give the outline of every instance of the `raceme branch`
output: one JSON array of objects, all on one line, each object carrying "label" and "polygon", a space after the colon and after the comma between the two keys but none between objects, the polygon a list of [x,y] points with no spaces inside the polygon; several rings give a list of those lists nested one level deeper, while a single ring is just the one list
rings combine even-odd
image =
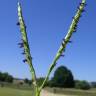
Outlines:
[{"label": "raceme branch", "polygon": [[20,4],[18,1],[18,11],[19,23],[18,21],[17,25],[20,25],[20,31],[22,35],[22,43],[19,43],[21,49],[23,46],[24,51],[25,52],[21,53],[25,55],[25,60],[24,58],[23,62],[27,62],[29,64],[31,75],[32,73],[32,78],[33,84],[35,88],[35,92],[36,90],[37,92],[38,88],[36,80],[36,76],[34,68],[32,62],[32,58],[30,52],[30,50],[28,42],[27,34],[26,29],[26,25],[25,25],[22,13],[22,9]]},{"label": "raceme branch", "polygon": [[72,22],[70,26],[67,34],[63,40],[59,49],[50,67],[47,75],[40,89],[41,91],[47,81],[49,77],[50,74],[56,65],[58,60],[61,56],[64,56],[63,53],[65,50],[67,43],[71,43],[70,39],[73,33],[76,32],[77,26],[78,23],[81,16],[82,12],[84,12],[84,7],[86,4],[86,0],[82,0],[82,1],[79,6],[75,16],[73,18]]}]

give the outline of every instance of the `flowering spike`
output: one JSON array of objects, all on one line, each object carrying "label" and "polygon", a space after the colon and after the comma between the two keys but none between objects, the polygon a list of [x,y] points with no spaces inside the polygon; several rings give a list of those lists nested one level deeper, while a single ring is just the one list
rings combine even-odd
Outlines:
[{"label": "flowering spike", "polygon": [[18,1],[18,17],[20,25],[20,29],[22,37],[23,44],[24,48],[24,52],[26,59],[22,61],[24,62],[27,62],[29,64],[31,75],[32,73],[32,80],[36,83],[33,84],[36,89],[38,89],[36,80],[36,76],[34,68],[32,63],[32,59],[30,59],[31,57],[30,50],[28,42],[27,34],[26,30],[26,26],[23,18],[21,5]]},{"label": "flowering spike", "polygon": [[75,30],[76,32],[77,24],[79,21],[80,17],[82,13],[82,9],[83,11],[85,6],[86,0],[82,0],[81,4],[80,4],[74,17],[70,26],[67,34],[63,40],[59,49],[50,67],[47,75],[43,83],[40,88],[40,90],[41,90],[47,81],[49,77],[49,76],[53,69],[56,65],[56,63],[61,56],[66,47],[67,43],[69,42],[72,35]]}]

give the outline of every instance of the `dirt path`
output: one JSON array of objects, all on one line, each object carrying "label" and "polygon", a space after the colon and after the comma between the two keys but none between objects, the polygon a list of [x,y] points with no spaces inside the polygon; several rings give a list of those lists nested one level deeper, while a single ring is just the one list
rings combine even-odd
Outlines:
[{"label": "dirt path", "polygon": [[64,95],[54,94],[49,92],[45,90],[42,90],[41,95],[42,96],[70,96],[68,95]]}]

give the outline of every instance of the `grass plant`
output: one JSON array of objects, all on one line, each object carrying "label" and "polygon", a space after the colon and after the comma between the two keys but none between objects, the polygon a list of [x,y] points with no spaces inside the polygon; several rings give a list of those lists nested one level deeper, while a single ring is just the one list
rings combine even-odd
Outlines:
[{"label": "grass plant", "polygon": [[27,62],[30,68],[30,72],[32,76],[32,80],[34,88],[34,96],[40,96],[40,93],[46,83],[47,82],[50,75],[55,66],[56,66],[57,62],[60,58],[61,57],[62,57],[66,47],[68,43],[71,43],[70,38],[71,38],[73,33],[77,31],[77,25],[81,16],[82,12],[84,12],[84,8],[86,4],[86,0],[82,0],[80,4],[74,17],[73,18],[72,22],[69,28],[68,32],[65,37],[64,37],[60,46],[57,52],[55,57],[54,58],[52,62],[52,64],[51,64],[45,79],[40,87],[38,87],[36,79],[36,75],[33,65],[32,61],[32,57],[30,53],[30,49],[29,45],[28,40],[26,29],[26,27],[23,16],[22,11],[21,5],[18,1],[18,14],[19,22],[16,24],[20,26],[20,30],[22,37],[22,41],[23,42],[19,43],[21,49],[22,47],[24,50],[23,54],[25,55],[25,60],[24,58],[23,62]]}]

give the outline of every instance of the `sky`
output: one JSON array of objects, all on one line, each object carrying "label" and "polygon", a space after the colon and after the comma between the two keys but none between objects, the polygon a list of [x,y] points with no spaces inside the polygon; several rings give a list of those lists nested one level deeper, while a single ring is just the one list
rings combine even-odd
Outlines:
[{"label": "sky", "polygon": [[[27,31],[31,53],[31,54],[33,58],[34,69],[35,67],[37,77],[42,77],[46,76],[49,67],[53,59],[56,54],[58,49],[60,46],[62,39],[66,36],[67,32],[72,20],[72,18],[75,14],[78,6],[81,1],[81,0],[0,0],[0,71],[3,72],[7,72],[17,78],[28,78],[30,79],[31,77],[28,64],[23,63],[22,61],[25,57],[21,54],[23,49],[19,49],[18,43],[21,42],[21,36],[19,27],[15,24],[18,22],[17,7],[17,2],[20,1],[22,7],[24,19],[27,27]],[[96,1],[94,0],[86,0],[87,5],[85,8],[85,13],[83,13],[78,24],[77,31],[78,32],[74,33],[71,39],[72,40],[72,44],[68,44],[65,53],[65,57],[60,58],[57,63],[57,65],[52,72],[50,76],[50,78],[53,76],[54,72],[59,66],[63,65],[65,66],[72,71],[73,74],[75,79],[92,81],[96,81],[96,75],[95,77],[96,71],[96,18]]]}]

